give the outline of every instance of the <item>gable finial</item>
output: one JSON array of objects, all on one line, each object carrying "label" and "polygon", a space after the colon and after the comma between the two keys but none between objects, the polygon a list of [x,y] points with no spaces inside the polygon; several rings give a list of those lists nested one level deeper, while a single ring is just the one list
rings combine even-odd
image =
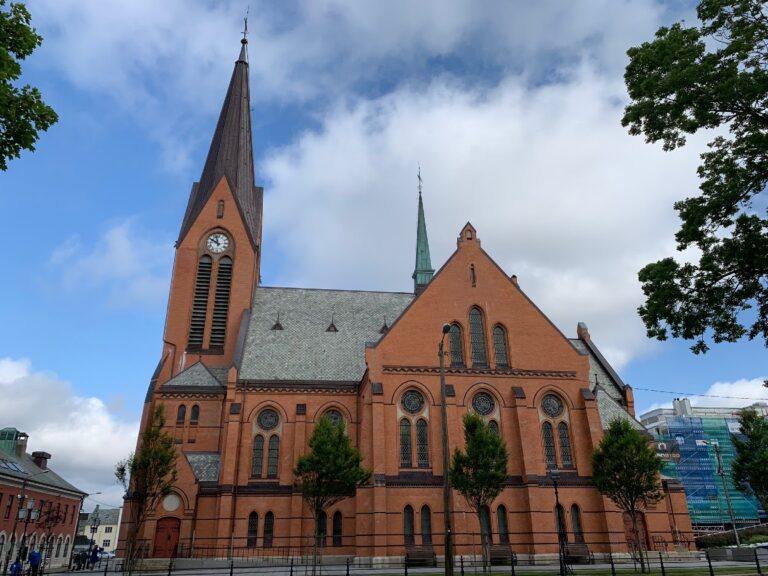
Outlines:
[{"label": "gable finial", "polygon": [[418,180],[418,191],[420,197],[422,193],[422,179],[420,171],[420,164],[417,164],[418,168],[417,178]]},{"label": "gable finial", "polygon": [[246,10],[246,14],[244,18],[244,28],[242,34],[243,34],[243,38],[240,43],[246,44],[247,42],[248,28],[248,19],[250,6],[248,6]]}]

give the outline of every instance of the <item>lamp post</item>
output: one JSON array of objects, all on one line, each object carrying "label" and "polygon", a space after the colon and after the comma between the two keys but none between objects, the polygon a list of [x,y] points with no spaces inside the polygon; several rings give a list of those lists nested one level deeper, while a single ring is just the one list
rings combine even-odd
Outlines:
[{"label": "lamp post", "polygon": [[736,526],[728,488],[725,477],[725,473],[719,446],[719,443],[715,441],[709,441],[708,444],[714,447],[717,464],[717,473],[721,478],[724,493],[726,500],[727,508],[735,538],[736,545],[740,547],[740,539]]},{"label": "lamp post", "polygon": [[559,499],[558,482],[560,471],[556,468],[550,468],[548,473],[553,483],[556,503],[556,519],[558,543],[559,572],[560,576],[567,576],[567,571],[565,563],[564,550],[563,519],[561,516],[561,508]]},{"label": "lamp post", "polygon": [[95,536],[97,531],[100,524],[99,509],[99,505],[97,505],[94,510],[92,519],[90,524],[91,534],[91,553],[93,548],[96,544]]},{"label": "lamp post", "polygon": [[442,432],[443,472],[443,487],[444,519],[445,533],[444,537],[445,545],[445,575],[450,576],[454,575],[452,531],[450,499],[449,454],[447,416],[447,401],[445,377],[444,346],[445,337],[452,328],[449,324],[443,325],[438,354],[439,358]]},{"label": "lamp post", "polygon": [[[12,554],[17,546],[16,533],[18,526],[18,522],[22,516],[22,511],[24,506],[24,502],[26,498],[26,490],[27,482],[33,477],[47,473],[49,470],[46,469],[28,476],[23,479],[21,488],[21,492],[17,495],[18,501],[18,508],[14,520],[13,528],[11,534],[13,541],[12,545],[10,546],[6,555],[5,564],[3,570],[3,574],[6,574],[11,558]],[[28,523],[28,518],[25,519],[24,538],[26,535],[26,531]]]}]

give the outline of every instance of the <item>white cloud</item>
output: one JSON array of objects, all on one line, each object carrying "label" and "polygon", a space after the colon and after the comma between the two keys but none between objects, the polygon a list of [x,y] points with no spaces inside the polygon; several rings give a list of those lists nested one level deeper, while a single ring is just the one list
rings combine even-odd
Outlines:
[{"label": "white cloud", "polygon": [[567,335],[574,335],[577,321],[586,321],[594,338],[618,368],[649,345],[636,311],[642,297],[636,274],[643,264],[673,251],[672,238],[677,222],[672,202],[696,189],[697,141],[671,155],[626,134],[619,121],[623,104],[623,86],[598,76],[589,65],[572,70],[567,83],[532,88],[516,77],[490,90],[467,90],[442,78],[421,89],[404,88],[379,99],[331,109],[321,121],[322,129],[304,134],[293,146],[272,152],[259,171],[269,180],[265,205],[265,270],[278,270],[272,277],[263,271],[267,284],[402,290],[410,289],[416,223],[416,163],[421,162],[426,215],[434,267],[439,267],[455,248],[455,237],[467,219],[473,222],[486,250],[510,274],[517,274],[521,286]]},{"label": "white cloud", "polygon": [[731,382],[717,382],[713,384],[704,392],[704,396],[697,396],[691,397],[691,405],[705,407],[745,407],[759,401],[768,402],[768,389],[763,384],[767,377],[762,376],[751,379],[744,378]]},{"label": "white cloud", "polygon": [[154,235],[136,229],[130,220],[123,220],[112,225],[93,243],[85,241],[78,237],[71,237],[54,250],[49,260],[52,269],[59,275],[61,285],[68,290],[89,290],[97,287],[106,289],[108,302],[113,306],[124,307],[139,305],[155,306],[164,304],[167,298],[171,262],[173,257],[173,243],[170,238],[154,239]]},{"label": "white cloud", "polygon": [[102,399],[77,395],[73,390],[71,384],[60,379],[53,373],[34,371],[28,359],[0,358],[0,395],[4,399],[0,406],[0,421],[5,426],[14,427],[29,434],[28,453],[40,450],[51,453],[50,467],[77,488],[89,493],[101,491],[100,501],[114,505],[121,505],[123,490],[114,479],[114,468],[117,461],[126,457],[134,449],[138,431],[138,421],[126,422],[116,419]]}]

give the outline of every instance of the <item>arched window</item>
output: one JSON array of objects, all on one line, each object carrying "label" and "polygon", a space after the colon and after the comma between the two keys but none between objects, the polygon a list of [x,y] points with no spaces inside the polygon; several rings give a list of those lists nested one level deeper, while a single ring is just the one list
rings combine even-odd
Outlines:
[{"label": "arched window", "polygon": [[[0,534],[0,559],[4,558],[5,535],[4,534]],[[1,496],[0,500],[2,500]]]},{"label": "arched window", "polygon": [[409,505],[407,505],[404,510],[403,517],[404,541],[406,546],[412,546],[415,544],[414,531],[414,513],[413,508]]},{"label": "arched window", "polygon": [[195,288],[188,343],[189,348],[194,349],[198,349],[202,348],[206,319],[213,261],[209,255],[204,255],[199,259]]},{"label": "arched window", "polygon": [[192,406],[190,416],[190,423],[194,425],[198,424],[200,410],[199,405],[196,404]]},{"label": "arched window", "polygon": [[341,511],[336,511],[333,516],[333,546],[337,547],[342,546],[343,528],[343,520]]},{"label": "arched window", "polygon": [[487,367],[487,360],[484,321],[482,313],[479,308],[475,307],[470,310],[469,316],[470,332],[470,337],[473,367],[478,367],[483,368]]},{"label": "arched window", "polygon": [[567,532],[565,520],[565,514],[562,505],[557,505],[555,510],[556,522],[556,529],[560,540],[561,538],[563,542],[567,542]]},{"label": "arched window", "polygon": [[264,525],[263,544],[263,548],[273,548],[274,523],[275,523],[274,515],[271,511],[266,513]]},{"label": "arched window", "polygon": [[408,468],[412,467],[411,440],[411,422],[404,418],[400,421],[400,468]]},{"label": "arched window", "polygon": [[563,468],[572,468],[573,466],[569,436],[568,427],[565,422],[561,421],[558,425],[558,430],[560,453],[561,460]]},{"label": "arched window", "polygon": [[574,503],[571,508],[571,523],[575,541],[578,543],[584,543],[584,537],[579,507]]},{"label": "arched window", "polygon": [[182,426],[185,422],[186,414],[186,405],[182,404],[178,406],[177,413],[177,424]]},{"label": "arched window", "polygon": [[450,357],[450,367],[464,367],[463,346],[463,339],[461,327],[455,323],[451,325],[449,333]]},{"label": "arched window", "polygon": [[548,469],[552,469],[557,468],[555,449],[555,444],[552,425],[549,421],[542,424],[542,432],[544,447],[545,457]]},{"label": "arched window", "polygon": [[421,525],[422,545],[426,546],[432,544],[432,536],[431,513],[429,506],[425,505],[421,508]]},{"label": "arched window", "polygon": [[67,557],[69,553],[69,549],[70,541],[69,537],[67,536],[64,543],[63,557]]},{"label": "arched window", "polygon": [[219,260],[218,267],[215,296],[212,320],[211,325],[210,348],[223,348],[225,343],[227,319],[231,285],[232,281],[232,260],[228,257],[224,257]]},{"label": "arched window", "polygon": [[428,426],[426,420],[422,419],[419,419],[416,424],[416,432],[417,452],[418,466],[421,468],[428,468],[429,466]]},{"label": "arched window", "polygon": [[496,367],[499,368],[507,368],[509,365],[506,333],[504,329],[501,325],[495,325],[493,332],[493,337]]},{"label": "arched window", "polygon": [[488,427],[490,432],[498,436],[499,434],[499,427],[498,423],[494,420],[490,420],[488,423]]},{"label": "arched window", "polygon": [[263,471],[264,436],[258,434],[253,440],[252,467],[251,476],[254,478],[261,478]]},{"label": "arched window", "polygon": [[317,545],[319,547],[325,547],[327,538],[327,515],[325,511],[321,511],[318,518]]},{"label": "arched window", "polygon": [[257,547],[258,525],[259,520],[257,512],[251,512],[249,515],[248,522],[247,543],[247,547],[252,548]]},{"label": "arched window", "polygon": [[499,539],[500,543],[505,544],[509,544],[509,537],[507,521],[507,512],[505,506],[501,505],[497,509],[497,523],[498,527]]},{"label": "arched window", "polygon": [[267,471],[267,478],[276,478],[278,471],[279,447],[279,436],[276,435],[272,435],[269,440]]},{"label": "arched window", "polygon": [[483,506],[480,511],[481,535],[484,534],[487,538],[488,543],[492,545],[492,533],[490,515],[490,511],[487,506]]}]

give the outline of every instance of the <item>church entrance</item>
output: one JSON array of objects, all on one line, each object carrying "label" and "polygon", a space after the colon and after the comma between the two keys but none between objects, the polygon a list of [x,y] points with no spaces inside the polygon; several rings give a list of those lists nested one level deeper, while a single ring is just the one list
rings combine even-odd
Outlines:
[{"label": "church entrance", "polygon": [[154,557],[175,557],[177,552],[180,530],[180,520],[176,518],[167,517],[159,520],[156,528],[154,544]]}]

